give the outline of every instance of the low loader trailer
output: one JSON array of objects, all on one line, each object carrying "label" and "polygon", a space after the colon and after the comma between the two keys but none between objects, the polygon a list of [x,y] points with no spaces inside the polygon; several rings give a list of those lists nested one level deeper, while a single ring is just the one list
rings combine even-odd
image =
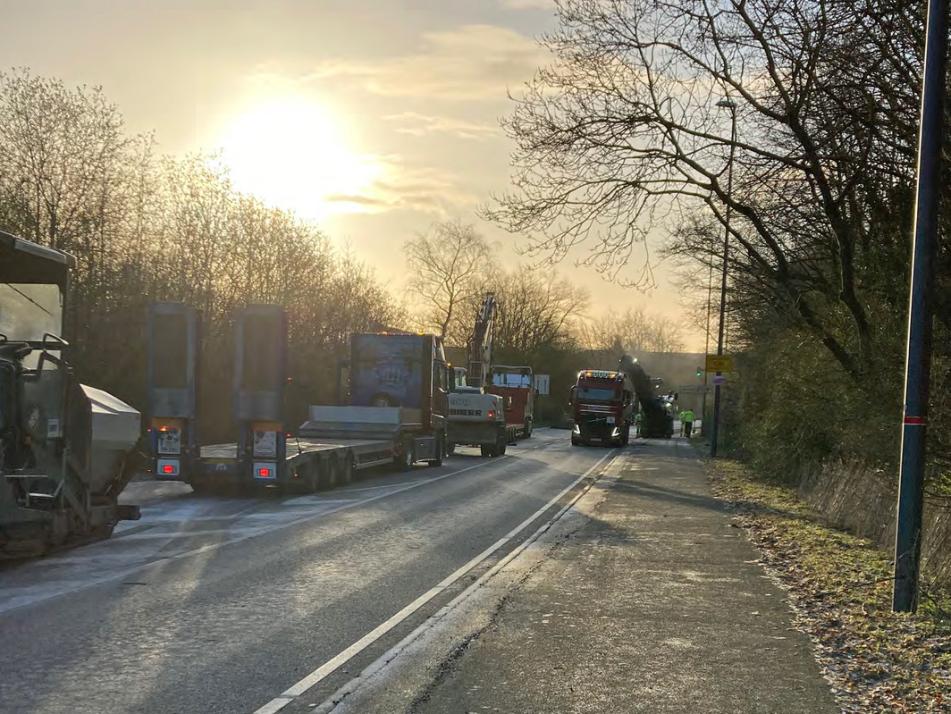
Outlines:
[{"label": "low loader trailer", "polygon": [[284,412],[284,393],[288,383],[286,375],[286,317],[282,307],[258,304],[245,309],[236,316],[234,393],[235,417],[239,433],[236,442],[201,446],[193,460],[176,462],[164,473],[170,454],[156,454],[157,478],[186,481],[197,491],[214,491],[224,488],[261,486],[310,491],[349,483],[359,471],[390,464],[407,471],[418,461],[440,466],[446,453],[445,414],[452,372],[445,359],[440,340],[432,335],[362,334],[352,336],[348,386],[350,404],[342,406],[310,406],[307,420],[293,432],[287,428]]}]

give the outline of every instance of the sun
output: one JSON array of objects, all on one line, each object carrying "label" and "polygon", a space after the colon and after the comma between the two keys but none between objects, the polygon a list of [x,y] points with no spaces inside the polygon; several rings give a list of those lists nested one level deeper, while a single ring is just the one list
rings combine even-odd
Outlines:
[{"label": "sun", "polygon": [[229,169],[233,184],[237,190],[254,195],[270,205],[292,210],[303,217],[320,220],[335,213],[360,212],[367,203],[355,200],[366,193],[380,173],[380,167],[373,157],[362,155],[351,148],[347,134],[332,114],[319,103],[305,98],[290,97],[268,100],[255,104],[237,115],[222,131],[218,144],[222,159]]}]

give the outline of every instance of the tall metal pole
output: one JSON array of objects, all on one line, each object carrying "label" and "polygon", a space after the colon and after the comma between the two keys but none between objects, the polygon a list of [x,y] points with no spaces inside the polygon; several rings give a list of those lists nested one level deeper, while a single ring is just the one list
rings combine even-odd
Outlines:
[{"label": "tall metal pole", "polygon": [[[731,115],[731,137],[728,170],[727,202],[725,220],[725,228],[720,295],[717,352],[718,356],[723,354],[724,340],[726,293],[728,270],[731,210],[733,165],[736,141],[736,104],[731,100],[727,98],[719,101],[716,106],[730,109]],[[721,386],[717,380],[714,387],[714,404],[710,444],[710,457],[716,457],[718,448],[719,428],[721,401]],[[717,372],[717,377],[722,374]]]},{"label": "tall metal pole", "polygon": [[926,448],[926,424],[928,408],[931,364],[933,276],[938,227],[938,209],[941,163],[940,157],[943,129],[943,101],[945,89],[947,33],[947,0],[929,0],[922,88],[914,235],[909,302],[904,401],[895,555],[895,576],[893,594],[893,610],[897,612],[914,612],[918,604],[918,584],[922,526],[923,488]]},{"label": "tall metal pole", "polygon": [[[708,274],[708,293],[706,313],[705,346],[704,357],[709,354],[710,334],[710,327],[712,296],[712,288],[713,266],[711,262]],[[709,431],[708,427],[706,407],[707,403],[708,379],[708,372],[704,363],[703,372],[703,384],[700,431],[702,436],[706,435]]]}]

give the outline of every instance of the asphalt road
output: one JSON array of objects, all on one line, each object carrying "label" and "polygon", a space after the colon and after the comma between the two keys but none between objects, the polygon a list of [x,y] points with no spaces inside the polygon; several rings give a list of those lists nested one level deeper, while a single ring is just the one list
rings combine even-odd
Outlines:
[{"label": "asphalt road", "polygon": [[[302,497],[220,498],[196,495],[178,484],[135,483],[127,497],[143,504],[143,521],[125,526],[111,540],[0,571],[0,712],[253,712],[389,619],[526,520],[606,455],[607,449],[569,447],[567,432],[541,430],[499,459],[483,459],[464,449],[440,468],[417,467],[409,474],[379,473],[345,488]],[[454,595],[454,585],[337,669],[316,689],[335,690]],[[459,589],[478,576],[478,568],[459,580]],[[532,531],[528,527],[510,546]]]}]

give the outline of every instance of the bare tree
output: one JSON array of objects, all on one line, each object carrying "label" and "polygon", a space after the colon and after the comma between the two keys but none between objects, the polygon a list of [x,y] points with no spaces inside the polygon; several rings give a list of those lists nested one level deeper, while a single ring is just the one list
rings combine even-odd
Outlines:
[{"label": "bare tree", "polygon": [[636,355],[643,352],[677,352],[683,350],[683,340],[679,326],[667,318],[657,315],[653,315],[640,308],[629,308],[620,314],[611,312],[584,323],[581,329],[581,341],[586,349],[597,351],[610,350],[619,352],[618,359],[622,353]]},{"label": "bare tree", "polygon": [[473,226],[459,222],[445,222],[434,225],[427,234],[420,234],[405,244],[406,258],[410,273],[409,288],[425,306],[423,320],[427,328],[435,329],[441,337],[446,337],[454,320],[459,319],[462,306],[469,304],[482,289],[487,274],[491,273],[492,265],[490,246]]},{"label": "bare tree", "polygon": [[[556,59],[531,82],[505,127],[516,143],[513,191],[487,213],[511,231],[535,235],[529,251],[555,261],[583,244],[590,250],[589,261],[616,279],[651,232],[662,225],[673,231],[672,253],[713,264],[721,258],[721,241],[710,242],[710,233],[722,236],[728,208],[732,213],[731,295],[745,291],[748,298],[820,342],[852,379],[860,380],[874,360],[878,333],[871,312],[874,297],[867,292],[887,257],[906,253],[901,221],[887,220],[890,233],[881,231],[882,207],[900,205],[914,155],[914,121],[919,17],[913,3],[888,0],[558,0],[560,29],[543,40]],[[726,97],[736,109],[737,136],[731,134],[730,112],[716,105]],[[730,152],[736,153],[733,192],[727,190],[726,171]],[[696,229],[712,222],[716,231]]]}]

